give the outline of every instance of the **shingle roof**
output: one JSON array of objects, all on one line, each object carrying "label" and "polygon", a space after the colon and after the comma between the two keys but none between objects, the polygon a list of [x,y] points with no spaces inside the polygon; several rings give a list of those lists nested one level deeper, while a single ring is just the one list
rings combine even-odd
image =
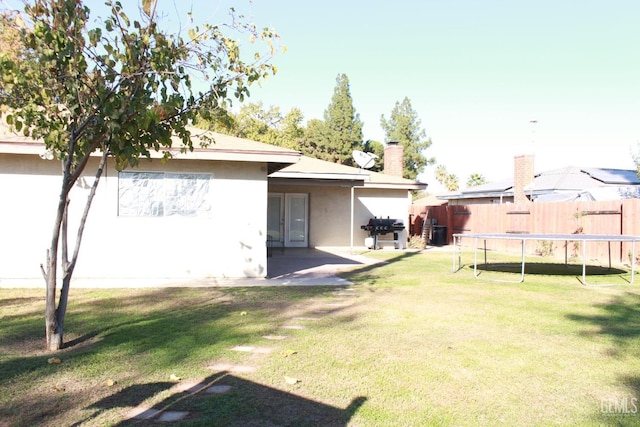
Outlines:
[{"label": "shingle roof", "polygon": [[302,156],[298,162],[288,166],[270,175],[270,178],[289,178],[308,179],[357,181],[362,182],[364,186],[373,187],[381,187],[411,189],[422,189],[426,188],[426,184],[403,178],[335,163],[313,158],[306,156]]},{"label": "shingle roof", "polygon": [[[194,150],[186,154],[179,153],[183,142],[176,136],[172,138],[173,146],[170,150],[176,158],[185,158],[199,160],[218,160],[260,162],[266,162],[270,164],[270,171],[274,171],[282,166],[297,162],[301,154],[297,151],[255,141],[202,130],[192,127],[190,129]],[[34,140],[11,131],[4,121],[0,119],[0,152],[19,154],[40,154],[44,151],[43,142]],[[151,157],[162,157],[161,153],[152,152]],[[208,137],[214,141],[209,142]]]}]

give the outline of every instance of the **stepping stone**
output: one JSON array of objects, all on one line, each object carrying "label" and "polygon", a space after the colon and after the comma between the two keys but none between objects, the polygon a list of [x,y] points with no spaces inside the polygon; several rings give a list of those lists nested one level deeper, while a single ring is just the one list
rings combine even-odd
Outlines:
[{"label": "stepping stone", "polygon": [[302,325],[282,325],[281,327],[282,329],[301,330],[306,329],[306,326]]},{"label": "stepping stone", "polygon": [[341,291],[337,292],[333,292],[335,293],[333,295],[337,296],[354,297],[359,296],[353,291]]},{"label": "stepping stone", "polygon": [[231,390],[232,387],[228,385],[215,385],[217,386],[212,386],[206,389],[204,393],[215,394],[222,394],[226,393]]},{"label": "stepping stone", "polygon": [[328,307],[335,308],[343,308],[348,307],[352,305],[352,303],[346,302],[338,302],[334,303],[328,303],[324,304]]},{"label": "stepping stone", "polygon": [[317,317],[316,317],[294,317],[293,320],[304,321],[317,321],[321,319]]},{"label": "stepping stone", "polygon": [[182,392],[195,393],[201,390],[205,387],[204,380],[195,380],[191,381],[182,381],[174,386],[169,390],[176,392]]},{"label": "stepping stone", "polygon": [[270,348],[263,347],[243,346],[236,346],[232,348],[231,349],[231,350],[241,352],[247,352],[261,354],[267,354],[271,352],[273,350]]},{"label": "stepping stone", "polygon": [[163,422],[174,422],[179,421],[183,419],[190,414],[188,413],[190,412],[182,411],[168,411],[164,412],[159,416],[158,421]]},{"label": "stepping stone", "polygon": [[127,419],[148,420],[152,418],[161,412],[159,410],[147,407],[136,407],[127,413],[126,417]]},{"label": "stepping stone", "polygon": [[284,340],[288,338],[287,336],[279,335],[268,335],[261,337],[268,340],[272,340],[279,341]]},{"label": "stepping stone", "polygon": [[249,373],[254,372],[258,369],[256,367],[248,366],[236,365],[221,363],[217,364],[206,367],[208,369],[216,371],[225,371],[237,373]]},{"label": "stepping stone", "polygon": [[254,347],[250,346],[234,346],[236,347],[232,347],[231,350],[241,352],[252,352],[254,351]]}]

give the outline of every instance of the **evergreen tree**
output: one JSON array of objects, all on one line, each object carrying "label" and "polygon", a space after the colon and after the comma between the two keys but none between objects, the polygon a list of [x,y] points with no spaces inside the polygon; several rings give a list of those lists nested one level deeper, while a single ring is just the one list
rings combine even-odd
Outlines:
[{"label": "evergreen tree", "polygon": [[384,144],[378,141],[370,140],[366,140],[363,146],[363,151],[377,155],[374,166],[370,168],[371,171],[378,172],[382,172],[384,168],[384,158],[383,160],[384,152]]},{"label": "evergreen tree", "polygon": [[303,131],[303,135],[300,141],[299,149],[304,155],[324,160],[329,160],[329,153],[325,150],[329,142],[327,135],[326,125],[325,122],[319,119],[313,119],[308,121],[307,126]]},{"label": "evergreen tree", "polygon": [[348,76],[341,74],[336,77],[336,85],[330,104],[324,113],[324,123],[313,122],[313,128],[309,130],[310,122],[304,136],[302,151],[310,156],[337,163],[345,164],[351,166],[355,165],[352,155],[353,149],[362,149],[362,123],[354,108],[350,92]]},{"label": "evergreen tree", "polygon": [[421,128],[421,122],[416,112],[412,107],[409,98],[405,97],[402,103],[396,102],[389,119],[385,119],[384,115],[381,116],[381,126],[385,132],[386,142],[395,141],[401,144],[404,148],[404,177],[410,179],[415,179],[423,170],[428,165],[435,163],[434,157],[429,159],[424,156],[422,152],[431,146],[432,142],[430,138],[426,138],[426,134],[425,130]]}]

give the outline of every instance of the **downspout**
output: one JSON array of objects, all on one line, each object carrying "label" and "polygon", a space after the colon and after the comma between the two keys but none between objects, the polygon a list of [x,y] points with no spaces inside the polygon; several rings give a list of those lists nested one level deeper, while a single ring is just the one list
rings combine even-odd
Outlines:
[{"label": "downspout", "polygon": [[350,231],[350,253],[353,253],[354,235],[354,200],[355,188],[353,182],[352,183],[350,189]]}]

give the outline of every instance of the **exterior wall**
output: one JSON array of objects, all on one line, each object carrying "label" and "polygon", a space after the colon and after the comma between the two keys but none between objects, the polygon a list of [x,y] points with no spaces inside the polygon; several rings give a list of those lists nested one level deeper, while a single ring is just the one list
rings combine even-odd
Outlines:
[{"label": "exterior wall", "polygon": [[[267,167],[262,163],[175,160],[167,163],[142,161],[139,167],[131,171],[193,172],[214,174],[210,182],[211,211],[204,216],[130,217],[118,216],[118,173],[110,162],[98,188],[88,219],[74,276],[75,280],[90,279],[117,280],[123,279],[174,280],[231,277],[264,277],[266,273],[266,244]],[[38,266],[44,261],[51,234],[61,179],[59,162],[42,160],[36,156],[0,155],[0,192],[5,208],[0,213],[0,224],[6,244],[0,246],[0,284],[5,285],[13,279],[43,280]],[[87,168],[86,178],[81,179],[72,192],[70,210],[70,245],[97,166],[97,160],[93,160]]]},{"label": "exterior wall", "polygon": [[[309,193],[309,247],[349,247],[351,243],[351,232],[350,228],[351,220],[351,191],[350,187],[314,185],[303,186],[297,185],[269,185],[269,192],[276,193]],[[364,239],[368,236],[367,232],[361,229],[361,225],[365,225],[371,217],[379,216],[402,219],[407,226],[408,211],[410,204],[410,198],[408,190],[368,189],[360,187],[355,187],[353,243],[356,247],[364,247]]]}]

